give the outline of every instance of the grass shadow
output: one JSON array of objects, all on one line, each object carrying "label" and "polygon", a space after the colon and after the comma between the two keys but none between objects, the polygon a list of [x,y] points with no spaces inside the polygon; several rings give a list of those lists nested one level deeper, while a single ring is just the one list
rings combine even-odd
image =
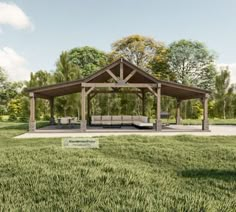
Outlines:
[{"label": "grass shadow", "polygon": [[185,170],[180,172],[180,174],[182,177],[191,178],[210,178],[222,180],[227,181],[236,181],[236,170],[229,170],[211,169],[191,169],[189,170]]},{"label": "grass shadow", "polygon": [[[14,122],[10,123],[12,122],[6,122],[8,123],[1,122],[0,130],[28,130],[28,128],[29,124],[27,123]],[[39,128],[44,127],[49,125],[49,122],[43,121],[40,122],[40,121],[35,124],[37,124],[37,128]],[[4,125],[5,123],[5,127]]]},{"label": "grass shadow", "polygon": [[1,127],[0,129],[8,130],[9,129],[24,129],[24,130],[28,129],[28,124],[24,123],[21,123],[17,124],[13,125],[15,124],[11,125],[9,125]]}]

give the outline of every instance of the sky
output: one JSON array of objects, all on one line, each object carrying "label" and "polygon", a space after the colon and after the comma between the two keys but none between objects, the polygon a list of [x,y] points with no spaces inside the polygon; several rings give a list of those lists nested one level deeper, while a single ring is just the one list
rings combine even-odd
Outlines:
[{"label": "sky", "polygon": [[123,37],[134,34],[139,34],[155,38],[158,41],[162,41],[167,45],[174,41],[185,39],[198,40],[205,43],[209,49],[217,54],[217,65],[229,66],[231,72],[232,82],[236,84],[236,0],[127,0],[39,0],[13,0],[11,1],[0,1],[0,66],[4,68],[7,72],[10,80],[22,80],[29,79],[30,73],[41,69],[50,71],[55,69],[55,63],[62,51],[76,47],[80,47],[88,45],[107,52],[111,50],[111,44],[115,41]]}]

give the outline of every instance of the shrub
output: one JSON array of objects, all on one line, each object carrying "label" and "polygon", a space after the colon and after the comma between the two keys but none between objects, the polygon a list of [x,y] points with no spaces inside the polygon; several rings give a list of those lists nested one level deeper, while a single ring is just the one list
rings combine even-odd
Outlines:
[{"label": "shrub", "polygon": [[10,114],[8,120],[9,121],[16,121],[17,119],[17,118],[16,114]]},{"label": "shrub", "polygon": [[28,116],[21,116],[20,118],[19,116],[19,121],[22,122],[28,122],[29,119]]}]

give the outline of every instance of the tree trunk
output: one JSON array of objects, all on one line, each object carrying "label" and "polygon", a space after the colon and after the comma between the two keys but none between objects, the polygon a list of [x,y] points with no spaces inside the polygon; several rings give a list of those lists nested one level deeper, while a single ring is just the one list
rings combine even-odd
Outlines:
[{"label": "tree trunk", "polygon": [[225,112],[226,108],[226,101],[224,99],[223,104],[223,119],[226,119],[226,110]]}]

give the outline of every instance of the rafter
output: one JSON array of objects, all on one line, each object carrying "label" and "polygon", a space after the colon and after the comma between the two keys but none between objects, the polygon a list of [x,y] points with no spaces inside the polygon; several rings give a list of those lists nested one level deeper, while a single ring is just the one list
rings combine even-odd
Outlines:
[{"label": "rafter", "polygon": [[123,80],[126,82],[132,77],[133,77],[136,72],[136,70],[134,70]]},{"label": "rafter", "polygon": [[117,83],[119,80],[108,68],[106,71]]},{"label": "rafter", "polygon": [[123,59],[120,64],[120,80],[123,80],[124,73],[123,68]]}]

